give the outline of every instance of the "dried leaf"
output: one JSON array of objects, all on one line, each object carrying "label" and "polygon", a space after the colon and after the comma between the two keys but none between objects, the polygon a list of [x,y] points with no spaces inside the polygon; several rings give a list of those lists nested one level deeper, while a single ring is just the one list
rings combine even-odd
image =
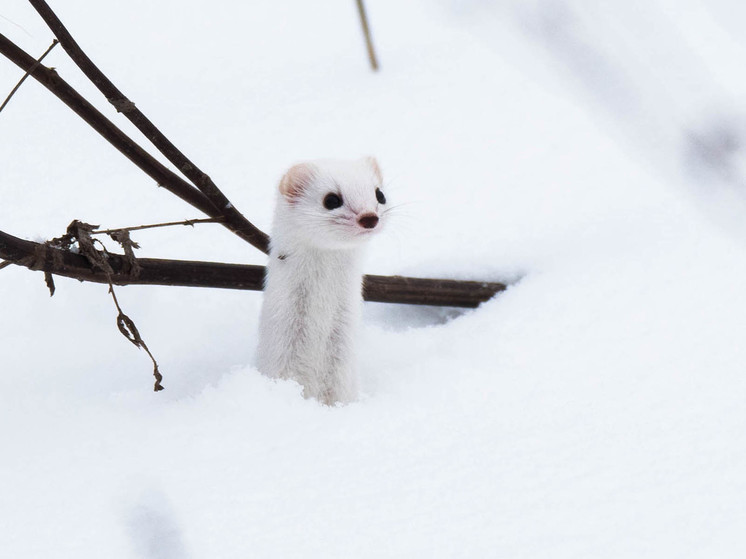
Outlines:
[{"label": "dried leaf", "polygon": [[55,291],[56,290],[52,273],[48,271],[44,271],[45,280],[46,284],[50,292],[50,297],[54,295]]},{"label": "dried leaf", "polygon": [[155,378],[154,389],[155,392],[160,391],[165,389],[160,382],[164,379],[159,371],[158,366],[153,360],[154,364],[154,373],[153,373]]},{"label": "dried leaf", "polygon": [[[139,331],[132,320],[120,310],[117,319],[117,326],[121,333],[132,343],[137,347],[144,349],[150,358],[154,366],[153,374],[155,378],[154,391],[160,391],[165,389],[161,384],[163,377],[159,370],[158,365],[154,357],[140,335]],[[110,288],[113,294],[113,285]]]},{"label": "dried leaf", "polygon": [[143,343],[142,339],[133,321],[126,315],[120,311],[117,317],[117,326],[120,332],[132,343],[139,348],[142,347]]},{"label": "dried leaf", "polygon": [[133,241],[130,236],[130,232],[125,229],[120,229],[109,232],[108,235],[121,246],[124,252],[126,265],[123,271],[133,275],[136,277],[140,275],[141,268],[134,254],[134,249],[138,249],[140,248],[139,244]]},{"label": "dried leaf", "polygon": [[105,253],[96,249],[94,245],[94,241],[90,233],[99,226],[85,223],[75,219],[68,227],[68,235],[72,235],[77,240],[79,251],[89,262],[93,268],[98,269],[108,275],[112,275],[114,272],[107,260]]}]

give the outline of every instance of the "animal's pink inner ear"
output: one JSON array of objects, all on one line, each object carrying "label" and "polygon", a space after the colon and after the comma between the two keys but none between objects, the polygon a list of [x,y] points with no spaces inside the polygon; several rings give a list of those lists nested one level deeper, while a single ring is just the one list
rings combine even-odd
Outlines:
[{"label": "animal's pink inner ear", "polygon": [[315,170],[311,163],[301,163],[295,165],[289,169],[280,182],[279,187],[281,194],[291,201],[301,195],[304,190],[309,186],[315,175]]},{"label": "animal's pink inner ear", "polygon": [[375,157],[369,156],[364,159],[369,165],[372,169],[375,175],[379,182],[383,181],[382,180],[382,175],[380,167]]}]

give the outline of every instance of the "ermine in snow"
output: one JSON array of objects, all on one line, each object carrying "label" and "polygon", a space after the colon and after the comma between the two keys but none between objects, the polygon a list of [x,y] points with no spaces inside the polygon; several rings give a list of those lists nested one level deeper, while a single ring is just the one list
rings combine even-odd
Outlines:
[{"label": "ermine in snow", "polygon": [[305,398],[314,398],[327,405],[355,400],[357,393],[357,381],[354,364],[354,343],[361,306],[362,275],[360,265],[362,248],[382,227],[386,215],[381,172],[374,157],[350,161],[317,161],[298,164],[289,169],[280,182],[272,230],[259,332],[258,369],[270,377],[294,379],[303,386]]}]

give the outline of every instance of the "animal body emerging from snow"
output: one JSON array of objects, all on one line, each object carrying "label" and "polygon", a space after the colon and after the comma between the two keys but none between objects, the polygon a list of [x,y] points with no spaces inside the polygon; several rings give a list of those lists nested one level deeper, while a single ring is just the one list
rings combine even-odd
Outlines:
[{"label": "animal body emerging from snow", "polygon": [[258,364],[259,370],[270,377],[293,379],[303,385],[305,398],[314,398],[327,405],[355,400],[357,393],[354,344],[361,306],[362,274],[360,264],[362,248],[382,227],[386,215],[381,173],[375,158],[351,161],[322,161],[303,163],[293,166],[281,180],[272,229],[259,333]]}]

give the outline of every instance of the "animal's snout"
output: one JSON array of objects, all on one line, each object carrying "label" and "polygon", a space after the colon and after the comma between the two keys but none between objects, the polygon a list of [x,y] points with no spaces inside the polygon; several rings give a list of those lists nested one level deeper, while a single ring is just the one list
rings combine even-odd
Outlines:
[{"label": "animal's snout", "polygon": [[377,215],[373,214],[366,214],[361,216],[358,220],[359,225],[367,229],[371,229],[375,227],[378,223],[379,219]]}]

